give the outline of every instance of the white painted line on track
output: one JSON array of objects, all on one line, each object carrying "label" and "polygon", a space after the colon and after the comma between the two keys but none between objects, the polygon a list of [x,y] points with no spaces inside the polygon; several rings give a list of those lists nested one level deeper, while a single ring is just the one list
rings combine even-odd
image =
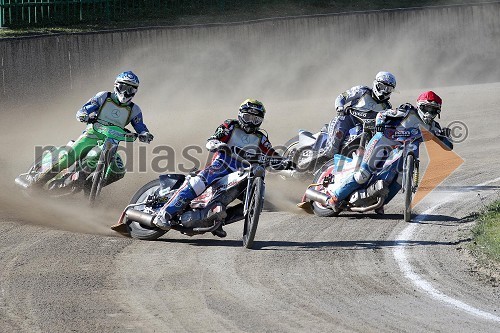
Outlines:
[{"label": "white painted line on track", "polygon": [[[433,298],[441,302],[448,304],[475,316],[494,321],[500,322],[500,317],[473,307],[459,300],[446,295],[442,292],[433,287],[430,283],[417,274],[409,263],[405,250],[408,242],[417,228],[425,219],[424,215],[431,213],[441,206],[452,201],[457,197],[464,196],[464,193],[457,193],[448,197],[448,200],[435,205],[432,207],[426,210],[416,217],[414,222],[409,224],[396,238],[396,246],[393,251],[394,256],[399,266],[405,277],[409,279],[412,283],[427,293]],[[500,181],[500,177],[477,185],[478,186],[483,186]]]}]

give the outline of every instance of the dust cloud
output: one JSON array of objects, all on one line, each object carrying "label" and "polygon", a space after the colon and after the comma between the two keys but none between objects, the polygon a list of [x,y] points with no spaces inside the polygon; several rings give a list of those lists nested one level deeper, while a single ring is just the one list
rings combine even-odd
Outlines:
[{"label": "dust cloud", "polygon": [[[482,76],[482,80],[498,80],[498,63],[470,62],[481,50],[466,43],[475,38],[477,31],[462,30],[458,37],[454,21],[435,18],[428,23],[409,17],[400,25],[372,31],[364,27],[346,29],[339,35],[326,28],[309,30],[308,19],[302,19],[292,24],[302,25],[297,34],[287,34],[286,29],[273,29],[273,22],[254,24],[218,32],[217,28],[195,28],[195,32],[161,46],[147,44],[124,52],[113,68],[102,69],[92,75],[96,80],[88,83],[85,77],[74,78],[77,88],[55,92],[52,96],[44,96],[43,103],[20,101],[16,109],[3,114],[0,126],[3,142],[1,152],[2,179],[1,209],[5,219],[13,219],[68,230],[106,234],[137,188],[158,176],[158,167],[154,170],[151,162],[161,154],[153,150],[160,145],[170,145],[176,152],[173,172],[194,166],[181,152],[186,146],[195,145],[203,148],[203,153],[194,153],[202,168],[208,158],[204,150],[205,140],[224,119],[236,117],[239,105],[245,98],[256,98],[264,103],[268,111],[263,125],[274,145],[282,145],[301,128],[317,131],[334,116],[333,105],[336,96],[352,86],[362,84],[370,86],[376,73],[381,70],[393,72],[398,80],[398,92],[392,95],[393,105],[413,101],[421,90],[434,89],[439,93],[439,86],[470,83],[478,78],[469,73],[488,72],[488,77]],[[138,161],[140,142],[134,143],[134,155],[130,170],[123,180],[104,189],[99,207],[91,211],[82,197],[55,201],[44,198],[25,198],[13,184],[14,178],[29,167],[33,159],[35,145],[64,145],[68,140],[77,138],[85,127],[76,121],[74,114],[89,98],[99,91],[112,89],[114,77],[123,70],[132,70],[140,77],[141,85],[134,101],[142,108],[145,122],[156,139],[148,146],[142,162]],[[297,212],[295,205],[305,189],[305,182],[287,182],[271,173],[267,180],[267,197],[278,209]],[[139,163],[146,164],[146,170],[139,171]]]}]

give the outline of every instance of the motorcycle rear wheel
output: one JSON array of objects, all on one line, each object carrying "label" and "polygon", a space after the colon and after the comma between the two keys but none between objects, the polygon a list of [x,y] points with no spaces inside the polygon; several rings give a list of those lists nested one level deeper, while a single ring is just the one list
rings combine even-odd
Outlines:
[{"label": "motorcycle rear wheel", "polygon": [[264,202],[264,186],[263,179],[259,177],[254,179],[252,184],[252,188],[250,192],[250,200],[247,214],[245,218],[243,234],[243,246],[246,248],[251,249],[253,245],[258,223],[263,206]]},{"label": "motorcycle rear wheel", "polygon": [[404,219],[407,223],[411,221],[411,205],[413,193],[413,176],[415,164],[414,160],[414,156],[410,154],[406,158],[405,179],[404,187],[405,199]]},{"label": "motorcycle rear wheel", "polygon": [[[323,217],[335,217],[339,215],[341,211],[342,210],[334,210],[323,205],[315,201],[311,201],[311,205],[314,213],[318,216]],[[327,169],[333,164],[333,160],[331,160],[323,165],[320,171],[317,172],[314,178],[313,183],[316,184],[321,184],[323,181],[323,172]]]},{"label": "motorcycle rear wheel", "polygon": [[[151,228],[147,226],[140,224],[139,222],[131,221],[127,219],[125,222],[127,226],[127,229],[131,237],[142,240],[154,240],[164,235],[167,231],[157,228]],[[160,179],[156,179],[149,182],[140,188],[133,196],[129,204],[133,204],[141,202],[145,200],[148,195],[156,191],[160,186]],[[140,206],[135,207],[129,209],[134,209],[143,210]]]}]

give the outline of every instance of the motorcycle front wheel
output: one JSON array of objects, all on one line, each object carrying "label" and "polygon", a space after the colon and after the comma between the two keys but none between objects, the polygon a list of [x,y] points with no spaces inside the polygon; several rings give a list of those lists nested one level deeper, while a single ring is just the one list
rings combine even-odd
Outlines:
[{"label": "motorcycle front wheel", "polygon": [[94,204],[96,197],[99,195],[102,188],[103,179],[105,174],[105,170],[107,169],[106,156],[106,152],[102,151],[99,158],[94,174],[92,178],[92,184],[89,196],[89,200],[91,204]]},{"label": "motorcycle front wheel", "polygon": [[411,205],[413,193],[413,185],[412,187],[413,180],[413,176],[415,164],[414,157],[413,155],[408,155],[406,158],[406,169],[404,170],[405,174],[404,177],[405,181],[403,186],[404,186],[405,199],[404,218],[406,222],[411,222]]},{"label": "motorcycle front wheel", "polygon": [[264,200],[264,183],[262,178],[258,177],[254,179],[252,184],[252,188],[250,192],[250,196],[248,210],[247,214],[245,218],[243,234],[243,246],[246,248],[251,249],[253,245],[258,223],[263,206]]},{"label": "motorcycle front wheel", "polygon": [[[127,219],[125,222],[127,226],[128,231],[131,237],[142,240],[154,240],[160,237],[166,233],[166,231],[158,228],[152,228],[141,224],[135,221],[131,221]],[[129,204],[134,204],[144,202],[148,196],[156,191],[160,186],[160,182],[159,178],[149,182],[140,188],[133,196]],[[138,210],[143,211],[145,207],[144,205],[140,205],[129,209],[134,209]]]}]

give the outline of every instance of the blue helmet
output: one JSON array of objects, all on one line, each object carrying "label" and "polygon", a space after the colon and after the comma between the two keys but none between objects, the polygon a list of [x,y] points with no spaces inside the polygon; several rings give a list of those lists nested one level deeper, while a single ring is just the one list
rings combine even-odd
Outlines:
[{"label": "blue helmet", "polygon": [[139,78],[131,71],[127,71],[119,74],[116,78],[114,84],[114,92],[116,96],[120,103],[128,103],[135,95],[138,89],[139,85]]}]

